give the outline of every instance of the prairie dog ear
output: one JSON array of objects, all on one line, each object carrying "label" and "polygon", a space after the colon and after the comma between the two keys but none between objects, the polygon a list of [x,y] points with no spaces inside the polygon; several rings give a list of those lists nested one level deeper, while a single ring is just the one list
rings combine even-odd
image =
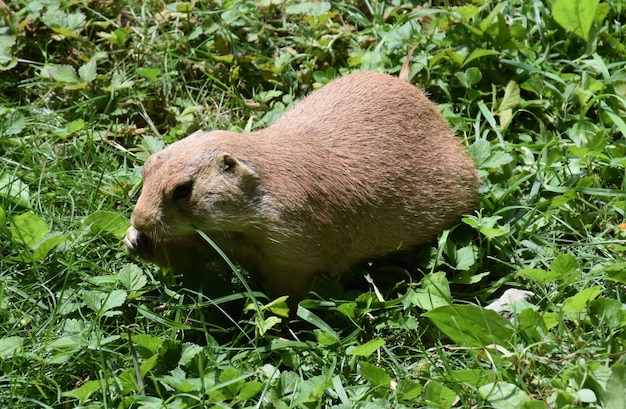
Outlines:
[{"label": "prairie dog ear", "polygon": [[232,155],[224,152],[219,154],[216,159],[219,167],[222,173],[235,175],[243,177],[250,177],[257,178],[257,172],[241,161],[240,161]]}]

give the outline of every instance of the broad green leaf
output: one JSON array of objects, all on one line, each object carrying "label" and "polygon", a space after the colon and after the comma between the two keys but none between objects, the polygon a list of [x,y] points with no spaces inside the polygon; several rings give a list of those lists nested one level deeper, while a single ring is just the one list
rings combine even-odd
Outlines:
[{"label": "broad green leaf", "polygon": [[415,290],[408,293],[409,297],[408,298],[412,304],[425,311],[429,311],[442,306],[446,306],[450,304],[450,300],[449,300],[438,295],[424,290],[418,289],[420,290]]},{"label": "broad green leaf", "polygon": [[330,11],[331,5],[329,2],[321,1],[319,2],[301,2],[288,6],[285,10],[285,14],[305,14],[311,16],[320,16]]},{"label": "broad green leaf", "polygon": [[282,318],[275,316],[270,316],[266,318],[263,318],[255,314],[255,321],[256,327],[260,336],[262,336],[269,330],[282,322]]},{"label": "broad green leaf", "polygon": [[99,235],[111,235],[116,238],[120,239],[124,237],[126,231],[130,224],[126,217],[117,212],[102,210],[104,211],[97,211],[86,217],[84,224],[88,226],[91,231]]},{"label": "broad green leaf", "polygon": [[464,384],[471,385],[477,387],[483,385],[487,383],[494,382],[497,375],[494,372],[483,369],[449,369],[446,374],[449,380],[459,384]]},{"label": "broad green leaf", "polygon": [[607,382],[606,387],[602,394],[602,407],[608,409],[620,409],[626,407],[626,365],[618,362],[614,364],[611,370],[611,374]]},{"label": "broad green leaf", "polygon": [[452,408],[454,406],[454,402],[458,399],[456,393],[452,390],[446,387],[442,384],[435,381],[431,381],[426,385],[423,396],[426,402],[430,403],[429,407],[432,407],[444,409]]},{"label": "broad green leaf", "polygon": [[478,389],[481,396],[485,399],[496,409],[518,409],[523,404],[531,400],[529,396],[521,389],[516,385],[505,382],[497,382],[484,385]]},{"label": "broad green leaf", "polygon": [[14,357],[14,355],[20,352],[22,347],[23,342],[23,338],[16,336],[8,336],[10,337],[0,338],[0,359],[10,359]]},{"label": "broad green leaf", "polygon": [[147,136],[143,138],[141,143],[141,147],[146,150],[150,155],[164,149],[165,148],[165,144],[162,139],[156,138],[152,136]]},{"label": "broad green leaf", "polygon": [[521,409],[548,409],[548,408],[547,404],[543,401],[537,400],[531,400],[526,402],[525,402],[518,408]]},{"label": "broad green leaf", "polygon": [[0,71],[10,70],[17,65],[17,58],[13,56],[13,51],[12,49],[16,42],[16,37],[13,35],[0,35]]},{"label": "broad green leaf", "polygon": [[514,81],[509,81],[505,89],[504,97],[501,100],[497,110],[499,117],[500,129],[505,130],[511,121],[513,116],[513,110],[519,105],[521,101],[520,92],[520,88],[518,84]]},{"label": "broad green leaf", "polygon": [[457,249],[456,254],[455,260],[456,264],[455,268],[458,270],[468,271],[476,262],[477,251],[475,247],[471,245]]},{"label": "broad green leaf", "polygon": [[344,303],[337,306],[337,311],[352,319],[356,317],[355,313],[357,305],[355,302],[346,302],[348,303]]},{"label": "broad green leaf", "polygon": [[608,268],[607,269],[606,277],[610,280],[618,282],[622,284],[626,285],[626,265],[621,263],[617,264],[613,265]]},{"label": "broad green leaf", "polygon": [[448,281],[444,272],[437,272],[426,275],[422,280],[421,289],[410,290],[407,294],[407,299],[414,305],[423,310],[429,311],[435,308],[451,304],[451,295]]},{"label": "broad green leaf", "polygon": [[264,384],[257,381],[250,381],[244,383],[237,394],[236,399],[240,401],[245,401],[251,399],[264,389]]},{"label": "broad green leaf", "polygon": [[590,30],[594,21],[599,2],[599,0],[557,0],[552,7],[552,15],[557,23],[567,30],[572,32],[588,42]]},{"label": "broad green leaf", "polygon": [[289,318],[289,307],[287,303],[288,296],[279,297],[264,305],[260,308],[265,311],[269,311],[274,314],[282,317]]},{"label": "broad green leaf", "polygon": [[424,387],[420,384],[407,379],[403,379],[398,381],[397,386],[395,392],[400,399],[405,401],[409,401],[413,400],[417,398],[422,394]]},{"label": "broad green leaf", "polygon": [[184,344],[180,361],[180,365],[184,366],[188,364],[192,359],[203,351],[204,347],[189,342]]},{"label": "broad green leaf", "polygon": [[[150,353],[155,354],[161,344],[164,340],[164,338],[160,337],[153,336],[148,334],[134,334],[130,336],[130,340],[138,345],[143,348],[147,349]],[[128,338],[128,334],[123,334],[124,339]]]},{"label": "broad green leaf", "polygon": [[161,373],[167,373],[175,368],[181,359],[182,353],[182,344],[180,341],[171,339],[165,339],[159,346],[157,352],[158,359],[154,369]]},{"label": "broad green leaf", "polygon": [[576,259],[573,255],[568,253],[565,253],[558,256],[551,262],[550,267],[551,271],[556,274],[564,278],[569,275],[575,272],[578,268],[578,263]]},{"label": "broad green leaf", "polygon": [[542,340],[548,333],[548,329],[543,317],[542,314],[530,308],[526,308],[516,315],[516,322],[520,331],[526,334],[531,339],[538,341]]},{"label": "broad green leaf", "polygon": [[88,83],[96,79],[97,75],[97,63],[95,59],[93,59],[81,66],[78,71],[79,76],[81,80]]},{"label": "broad green leaf", "polygon": [[491,344],[504,345],[508,345],[513,334],[510,322],[505,318],[494,311],[471,305],[465,305],[461,306],[445,306],[434,309],[427,312],[422,315],[428,318],[443,332],[457,344],[463,346],[486,346]]},{"label": "broad green leaf", "polygon": [[68,124],[67,127],[68,134],[72,134],[77,132],[85,128],[86,125],[84,120],[80,119],[73,121]]},{"label": "broad green leaf", "polygon": [[576,390],[576,395],[581,402],[586,403],[593,403],[598,401],[597,397],[595,393],[590,389],[586,388],[582,388],[577,391]]},{"label": "broad green leaf", "polygon": [[547,271],[542,269],[530,268],[519,269],[515,277],[523,277],[539,284],[544,285],[548,283],[557,281],[563,277],[559,274],[555,273],[551,271]]},{"label": "broad green leaf", "polygon": [[503,152],[501,147],[498,145],[493,145],[488,141],[484,139],[477,139],[469,148],[470,154],[476,161],[479,168],[490,171],[495,169],[496,170],[509,163],[514,159],[510,154]]},{"label": "broad green leaf", "polygon": [[128,291],[132,292],[136,292],[141,291],[145,287],[147,283],[147,279],[145,274],[142,269],[137,266],[133,264],[125,264],[120,270],[118,274],[118,278],[120,282]]},{"label": "broad green leaf", "polygon": [[384,345],[385,345],[385,340],[380,338],[376,338],[369,341],[364,344],[357,346],[347,352],[350,355],[366,357],[370,356],[373,353]]},{"label": "broad green leaf", "polygon": [[44,78],[53,80],[57,82],[63,83],[74,84],[80,82],[80,80],[74,68],[69,65],[56,64],[52,65],[46,65],[42,68],[40,72],[40,76]]},{"label": "broad green leaf", "polygon": [[86,382],[79,387],[62,393],[62,396],[77,399],[79,403],[83,404],[87,403],[91,395],[101,389],[103,381],[99,380],[92,380]]},{"label": "broad green leaf", "polygon": [[382,387],[388,389],[391,384],[391,377],[382,369],[370,364],[366,362],[359,362],[359,371],[362,377],[375,387]]},{"label": "broad green leaf", "polygon": [[604,291],[604,287],[600,286],[596,286],[584,289],[575,295],[570,297],[566,299],[563,305],[562,310],[565,312],[582,313],[590,302],[597,297]]},{"label": "broad green leaf", "polygon": [[12,217],[10,224],[10,229],[13,239],[24,244],[29,248],[34,249],[36,244],[40,242],[49,231],[49,228],[46,222],[40,217],[31,211]]},{"label": "broad green leaf", "polygon": [[28,208],[30,204],[30,194],[28,186],[22,181],[7,174],[0,174],[0,196],[4,197],[10,201],[23,207]]},{"label": "broad green leaf", "polygon": [[64,234],[60,232],[53,232],[47,236],[34,248],[33,255],[33,260],[41,260],[45,258],[51,250],[60,244],[68,240],[68,235]]},{"label": "broad green leaf", "polygon": [[478,83],[482,78],[482,74],[479,68],[475,67],[471,67],[464,71],[455,73],[455,75],[459,80],[464,87],[469,89],[474,85]]},{"label": "broad green leaf", "polygon": [[136,72],[139,76],[147,79],[153,81],[157,79],[161,73],[162,72],[158,69],[144,68],[139,68],[135,70],[137,71]]},{"label": "broad green leaf", "polygon": [[126,291],[117,289],[109,292],[94,290],[89,290],[81,292],[81,297],[85,305],[100,315],[105,315],[110,316],[116,314],[106,314],[110,311],[120,306],[125,302],[127,295]]}]

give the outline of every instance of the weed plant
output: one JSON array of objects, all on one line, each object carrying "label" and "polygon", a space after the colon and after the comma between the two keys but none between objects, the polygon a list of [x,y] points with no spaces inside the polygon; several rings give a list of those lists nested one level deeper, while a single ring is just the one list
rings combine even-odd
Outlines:
[{"label": "weed plant", "polygon": [[[0,408],[410,408],[626,408],[625,324],[626,240],[626,141],[626,12],[621,1],[573,0],[421,2],[246,0],[211,1],[13,0],[0,5]],[[483,183],[479,209],[431,244],[402,255],[363,264],[353,280],[326,283],[324,290],[301,303],[295,318],[287,318],[284,300],[270,300],[256,288],[249,293],[235,276],[230,283],[225,266],[215,266],[210,284],[229,289],[214,294],[183,284],[190,279],[128,257],[121,242],[141,184],[140,167],[148,155],[200,128],[248,131],[269,125],[296,100],[335,77],[368,68],[396,75],[411,46],[418,45],[411,61],[411,79],[437,103],[477,163]],[[533,291],[534,297],[511,304],[506,317],[483,307],[510,288]]]}]

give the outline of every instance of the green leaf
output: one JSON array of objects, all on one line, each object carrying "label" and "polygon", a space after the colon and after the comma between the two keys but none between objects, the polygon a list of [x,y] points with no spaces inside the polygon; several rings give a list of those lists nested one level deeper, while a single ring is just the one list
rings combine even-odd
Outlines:
[{"label": "green leaf", "polygon": [[347,352],[350,355],[366,357],[370,356],[373,353],[384,345],[385,345],[385,340],[380,338],[376,338],[371,340],[364,344],[355,347]]},{"label": "green leaf", "polygon": [[447,371],[447,376],[449,380],[459,384],[464,384],[473,386],[477,387],[494,381],[497,375],[490,371],[483,369],[452,369]]},{"label": "green leaf", "polygon": [[477,251],[475,247],[471,245],[457,249],[456,254],[455,260],[456,264],[455,268],[458,270],[467,271],[476,263],[476,259]]},{"label": "green leaf", "polygon": [[80,67],[78,71],[79,76],[81,80],[88,83],[96,79],[97,75],[97,61],[93,59],[88,62]]},{"label": "green leaf", "polygon": [[542,269],[526,268],[525,269],[521,269],[517,272],[516,277],[523,277],[527,279],[542,285],[552,282],[558,281],[561,277],[561,275],[548,271]]},{"label": "green leaf", "polygon": [[572,32],[587,42],[589,39],[589,34],[596,15],[596,11],[600,0],[557,0],[552,7],[552,14],[556,22],[565,29]]},{"label": "green leaf", "polygon": [[499,55],[500,53],[499,52],[494,50],[480,49],[476,49],[471,52],[469,56],[464,60],[462,65],[464,66],[468,64],[472,61],[479,58],[487,56]]},{"label": "green leaf", "polygon": [[626,365],[619,363],[615,363],[612,368],[611,374],[606,384],[606,387],[601,395],[602,399],[602,407],[609,409],[620,409],[626,407]]},{"label": "green leaf", "polygon": [[62,393],[62,396],[76,399],[82,404],[86,403],[89,399],[92,394],[100,390],[102,381],[100,380],[92,380],[86,382],[81,386],[77,388]]},{"label": "green leaf", "polygon": [[154,369],[160,373],[167,373],[176,367],[182,356],[182,344],[179,340],[165,339],[159,346],[157,352],[157,361]]},{"label": "green leaf", "polygon": [[463,306],[445,306],[434,309],[423,314],[422,315],[428,318],[443,332],[457,344],[463,346],[479,346],[483,347],[491,344],[504,345],[508,345],[513,334],[513,330],[509,321],[494,311],[471,305],[465,305]]},{"label": "green leaf", "polygon": [[455,75],[459,80],[464,87],[469,89],[474,85],[478,83],[482,78],[482,74],[480,69],[476,67],[471,67],[466,70],[462,72],[455,73]]},{"label": "green leaf", "polygon": [[30,195],[28,186],[19,179],[12,177],[7,174],[0,174],[0,196],[4,197],[14,203],[26,208],[28,208],[30,204]]},{"label": "green leaf", "polygon": [[18,61],[16,57],[13,56],[13,47],[16,43],[16,37],[13,35],[0,35],[0,71],[5,71],[14,68]]},{"label": "green leaf", "polygon": [[40,76],[44,78],[53,80],[57,82],[72,84],[80,83],[80,80],[76,73],[75,69],[69,65],[55,64],[53,65],[46,65],[42,68],[40,72]]},{"label": "green leaf", "polygon": [[120,282],[128,291],[132,292],[136,292],[141,291],[145,287],[147,283],[147,279],[145,274],[142,269],[137,266],[133,264],[125,264],[120,270],[118,274],[118,278]]},{"label": "green leaf", "polygon": [[399,398],[400,399],[406,401],[410,401],[415,399],[419,397],[422,393],[424,388],[421,384],[406,379],[398,380],[397,386],[395,391]]},{"label": "green leaf", "polygon": [[110,312],[112,310],[123,305],[127,297],[126,291],[118,289],[109,292],[94,290],[86,290],[81,293],[81,297],[85,305],[100,315],[105,316],[118,315]]},{"label": "green leaf", "polygon": [[142,139],[141,146],[147,153],[152,154],[164,149],[165,148],[165,144],[162,139],[156,138],[152,136],[147,136]]},{"label": "green leaf", "polygon": [[546,403],[542,401],[538,400],[531,400],[526,402],[525,402],[518,408],[521,409],[546,409],[548,408]]},{"label": "green leaf", "polygon": [[84,224],[88,226],[92,232],[98,235],[111,235],[116,238],[120,239],[124,237],[126,231],[130,225],[126,217],[117,212],[109,211],[96,211],[85,218]]},{"label": "green leaf", "polygon": [[439,307],[449,305],[451,304],[451,295],[448,281],[444,272],[438,272],[425,275],[421,282],[422,289],[411,290],[407,293],[409,301],[421,309],[427,311]]},{"label": "green leaf", "polygon": [[423,277],[421,284],[422,288],[428,292],[443,298],[448,301],[451,302],[452,299],[448,280],[444,272],[436,272],[427,275]]},{"label": "green leaf", "polygon": [[67,128],[67,132],[68,134],[72,134],[77,132],[85,128],[86,125],[84,120],[80,119],[68,123]]},{"label": "green leaf", "polygon": [[161,70],[157,69],[145,68],[140,68],[136,69],[137,76],[139,76],[147,79],[153,81],[157,79],[161,73]]},{"label": "green leaf", "polygon": [[[130,337],[132,341],[141,347],[146,349],[152,353],[152,355],[156,353],[159,347],[164,340],[162,337],[158,337],[147,334],[134,334]],[[124,335],[126,339],[126,334],[124,334]]]},{"label": "green leaf", "polygon": [[509,81],[505,89],[505,93],[500,103],[497,111],[499,116],[500,129],[503,130],[507,128],[512,119],[513,115],[513,110],[519,105],[521,101],[520,92],[520,88],[518,84],[514,81]]},{"label": "green leaf", "polygon": [[581,313],[584,311],[590,301],[591,301],[600,295],[604,291],[604,287],[600,286],[595,286],[588,288],[584,289],[573,296],[566,299],[563,305],[562,309],[564,312]]},{"label": "green leaf", "polygon": [[[274,314],[282,317],[289,318],[289,307],[287,303],[288,296],[281,296],[262,306],[262,311],[269,311]],[[250,308],[253,310],[255,308]]]},{"label": "green leaf", "polygon": [[23,342],[23,338],[16,336],[8,336],[10,337],[0,338],[0,359],[9,359],[13,358],[16,354],[20,352],[22,347]]},{"label": "green leaf", "polygon": [[435,381],[431,381],[426,385],[425,390],[423,396],[427,403],[429,403],[428,407],[432,407],[444,409],[452,408],[454,404],[457,399],[456,393],[452,390],[444,386],[440,383]]},{"label": "green leaf", "polygon": [[32,249],[34,249],[36,244],[40,242],[49,231],[49,228],[46,222],[40,217],[32,212],[29,211],[11,218],[10,229],[13,239],[23,244]]},{"label": "green leaf", "polygon": [[572,254],[564,253],[556,257],[550,264],[550,268],[553,273],[565,278],[575,272],[578,268],[578,263],[576,259]]},{"label": "green leaf", "polygon": [[7,220],[6,213],[5,209],[1,206],[0,207],[0,230],[1,232],[5,232],[6,230],[6,224]]},{"label": "green leaf", "polygon": [[485,399],[496,409],[517,409],[526,402],[531,400],[525,392],[516,385],[505,382],[497,382],[484,385],[478,389],[481,396]]},{"label": "green leaf", "polygon": [[241,401],[245,401],[251,399],[264,389],[264,384],[257,381],[251,381],[244,383],[236,397],[237,400]]},{"label": "green leaf", "polygon": [[370,364],[366,362],[359,362],[359,371],[362,377],[375,387],[382,387],[388,389],[391,385],[391,377],[382,369]]},{"label": "green leaf", "polygon": [[479,168],[489,170],[497,170],[503,166],[511,162],[514,158],[509,154],[502,151],[502,148],[497,145],[493,145],[488,141],[484,139],[477,139],[469,148],[470,154],[476,161]]},{"label": "green leaf", "polygon": [[319,2],[300,2],[296,4],[289,5],[285,10],[285,14],[303,14],[311,16],[320,16],[328,12],[331,8],[331,4],[329,2],[321,1]]},{"label": "green leaf", "polygon": [[43,239],[33,250],[33,260],[41,260],[45,258],[51,250],[60,244],[68,240],[68,235],[64,234],[60,232],[53,232]]}]

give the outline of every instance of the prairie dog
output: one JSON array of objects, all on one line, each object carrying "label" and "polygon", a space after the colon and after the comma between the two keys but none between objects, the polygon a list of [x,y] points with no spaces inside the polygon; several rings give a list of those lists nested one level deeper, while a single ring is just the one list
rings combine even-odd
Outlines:
[{"label": "prairie dog", "polygon": [[359,262],[430,241],[476,207],[479,182],[474,164],[437,109],[417,88],[395,77],[377,72],[357,72],[333,81],[297,103],[270,127],[249,133],[221,131],[199,131],[148,157],[143,170],[144,184],[124,240],[129,252],[160,265],[176,264],[186,250],[193,249],[202,254],[212,252],[209,245],[195,232],[196,227],[212,238],[231,259],[266,282],[273,296],[288,295],[293,302],[305,296],[315,276],[320,273],[343,274]]}]

